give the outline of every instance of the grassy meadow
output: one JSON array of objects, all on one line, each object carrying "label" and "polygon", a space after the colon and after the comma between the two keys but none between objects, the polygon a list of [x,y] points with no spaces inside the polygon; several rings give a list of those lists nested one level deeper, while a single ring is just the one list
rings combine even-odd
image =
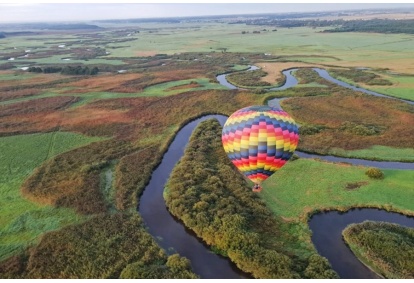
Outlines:
[{"label": "grassy meadow", "polygon": [[413,91],[414,85],[414,76],[394,75],[391,75],[387,76],[388,81],[389,80],[393,83],[392,87],[385,87],[387,86],[381,87],[372,87],[368,88],[370,89],[377,92],[395,97],[409,100],[414,101],[414,95],[412,89]]},{"label": "grassy meadow", "polygon": [[0,168],[0,195],[0,227],[1,225],[0,236],[1,241],[0,250],[0,260],[4,259],[18,251],[24,250],[27,246],[36,242],[37,237],[48,231],[55,230],[70,224],[85,220],[85,218],[76,214],[72,209],[57,208],[36,204],[22,197],[20,191],[20,187],[24,181],[32,172],[37,167],[47,160],[61,153],[86,144],[99,140],[99,138],[92,138],[77,134],[66,132],[55,132],[51,133],[23,135],[0,138],[0,154],[2,162]]},{"label": "grassy meadow", "polygon": [[382,170],[385,176],[384,180],[374,180],[365,175],[366,167],[331,163],[315,160],[299,159],[287,164],[262,184],[264,188],[261,195],[271,209],[276,213],[287,219],[295,221],[301,220],[306,221],[308,213],[319,210],[321,211],[334,208],[344,208],[369,206],[376,207],[391,207],[395,210],[414,214],[414,204],[410,201],[414,196],[414,190],[411,185],[414,178],[414,172],[410,170]]}]

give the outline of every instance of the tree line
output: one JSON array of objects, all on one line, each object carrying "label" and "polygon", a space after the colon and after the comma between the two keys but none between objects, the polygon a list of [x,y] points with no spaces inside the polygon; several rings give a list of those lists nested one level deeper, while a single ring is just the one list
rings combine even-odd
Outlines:
[{"label": "tree line", "polygon": [[95,75],[99,73],[99,68],[95,66],[91,68],[87,66],[67,66],[61,67],[55,66],[39,67],[31,66],[33,67],[29,67],[28,72],[41,73],[59,73],[66,75]]},{"label": "tree line", "polygon": [[414,34],[414,20],[410,19],[406,20],[382,19],[356,20],[344,20],[340,19],[336,20],[323,20],[315,19],[317,20],[309,19],[304,20],[302,19],[282,19],[263,18],[259,19],[255,19],[241,20],[237,22],[252,25],[269,25],[286,28],[303,27],[310,27],[314,28],[321,27],[334,27],[323,31],[324,32],[365,32],[388,33],[401,33]]}]

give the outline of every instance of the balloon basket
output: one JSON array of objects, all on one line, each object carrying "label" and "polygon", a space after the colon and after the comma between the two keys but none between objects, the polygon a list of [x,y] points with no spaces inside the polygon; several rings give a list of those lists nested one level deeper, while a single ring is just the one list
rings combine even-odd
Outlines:
[{"label": "balloon basket", "polygon": [[260,186],[254,186],[252,189],[252,191],[257,193],[262,191],[262,187]]}]

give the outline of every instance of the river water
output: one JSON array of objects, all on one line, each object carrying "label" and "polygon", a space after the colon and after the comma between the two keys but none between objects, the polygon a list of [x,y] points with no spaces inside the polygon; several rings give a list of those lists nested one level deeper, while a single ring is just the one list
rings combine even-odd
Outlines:
[{"label": "river water", "polygon": [[193,271],[202,278],[218,279],[219,278],[227,279],[234,278],[246,278],[247,276],[237,269],[233,263],[228,259],[212,253],[209,248],[179,221],[172,216],[167,209],[163,196],[164,187],[175,165],[183,155],[186,146],[193,131],[197,126],[201,122],[211,118],[215,118],[219,120],[220,124],[223,126],[227,118],[226,116],[216,115],[208,115],[191,122],[186,125],[180,130],[164,155],[161,163],[152,174],[151,179],[144,191],[140,199],[139,211],[149,229],[150,234],[159,240],[160,246],[171,253],[177,252],[182,256],[187,257],[191,262]]},{"label": "river water", "polygon": [[[193,271],[202,278],[216,279],[249,278],[250,276],[241,271],[228,259],[211,252],[208,247],[180,222],[171,215],[167,210],[163,196],[164,187],[175,165],[183,154],[192,132],[201,121],[214,118],[223,125],[228,117],[220,115],[206,115],[187,124],[179,131],[164,156],[161,163],[153,173],[149,182],[140,199],[139,211],[145,222],[151,235],[157,239],[161,247],[171,254],[177,252],[191,261]],[[375,209],[358,209],[343,213],[333,211],[314,215],[308,223],[313,234],[312,240],[319,253],[327,258],[336,272],[343,278],[378,278],[375,274],[367,268],[355,257],[342,240],[341,232],[348,224],[361,222],[365,220],[371,220],[392,222],[414,227],[414,219],[400,214],[387,212]],[[404,169],[413,169],[413,164],[397,162],[382,162],[326,156],[313,155],[300,152],[296,152],[301,158],[318,158],[334,162],[346,162],[358,165],[373,166],[381,168]],[[297,84],[297,80],[291,73],[297,69],[283,71],[286,77],[286,83],[282,86],[270,90],[284,90]],[[238,88],[227,82],[225,74],[217,77],[221,84],[231,89]],[[269,100],[269,105],[280,108],[280,99]],[[250,70],[258,69],[253,65]]]}]

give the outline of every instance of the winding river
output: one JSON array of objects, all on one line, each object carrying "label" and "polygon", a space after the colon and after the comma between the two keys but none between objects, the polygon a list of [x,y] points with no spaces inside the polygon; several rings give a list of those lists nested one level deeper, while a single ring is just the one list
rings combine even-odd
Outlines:
[{"label": "winding river", "polygon": [[[140,199],[139,211],[145,222],[151,235],[157,239],[160,246],[170,254],[177,252],[191,261],[193,271],[201,277],[214,279],[249,278],[250,276],[242,272],[228,259],[213,253],[193,232],[188,229],[168,212],[163,197],[164,186],[168,179],[175,165],[183,155],[186,146],[193,131],[201,121],[214,118],[223,125],[228,117],[221,115],[206,115],[187,124],[180,129],[164,156],[161,163],[152,174],[151,178]],[[379,278],[355,257],[342,240],[341,232],[348,224],[361,222],[365,220],[378,220],[397,223],[408,226],[414,227],[414,218],[410,218],[400,214],[387,212],[375,209],[358,209],[343,213],[333,211],[314,215],[308,223],[313,233],[312,240],[319,253],[327,258],[341,278]],[[346,162],[359,165],[372,166],[383,168],[402,169],[414,169],[414,164],[397,162],[382,162],[327,156],[323,156],[297,152],[302,158],[318,158],[334,162]],[[298,83],[292,72],[298,69],[291,69],[283,72],[286,77],[286,83],[282,86],[270,90],[282,90],[293,86]],[[217,77],[221,84],[231,89],[238,88],[227,82],[225,74]],[[269,105],[280,108],[280,99],[269,100]],[[324,70],[314,68],[319,73]],[[254,65],[250,70],[258,69]]]}]

